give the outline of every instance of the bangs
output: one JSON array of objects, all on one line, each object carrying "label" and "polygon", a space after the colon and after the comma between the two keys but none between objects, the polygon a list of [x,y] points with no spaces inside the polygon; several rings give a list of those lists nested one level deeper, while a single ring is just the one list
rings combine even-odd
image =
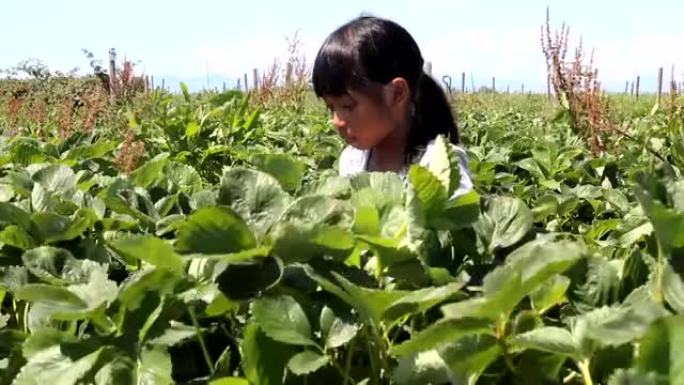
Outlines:
[{"label": "bangs", "polygon": [[348,93],[349,89],[361,89],[368,85],[364,75],[355,49],[347,38],[346,40],[344,34],[340,29],[328,38],[321,48],[314,63],[312,78],[314,90],[318,97],[322,97],[327,95],[334,96],[340,96]]}]

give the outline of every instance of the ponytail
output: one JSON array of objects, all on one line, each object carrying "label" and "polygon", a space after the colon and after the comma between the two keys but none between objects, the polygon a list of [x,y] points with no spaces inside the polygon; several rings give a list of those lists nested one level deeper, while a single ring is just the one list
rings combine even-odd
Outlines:
[{"label": "ponytail", "polygon": [[415,157],[428,143],[439,135],[444,135],[452,144],[459,144],[459,139],[458,130],[451,107],[444,92],[433,78],[427,74],[423,72],[420,76],[417,84],[417,88],[414,97],[414,103],[415,109],[413,113],[413,120],[407,146],[406,152],[409,157]]}]

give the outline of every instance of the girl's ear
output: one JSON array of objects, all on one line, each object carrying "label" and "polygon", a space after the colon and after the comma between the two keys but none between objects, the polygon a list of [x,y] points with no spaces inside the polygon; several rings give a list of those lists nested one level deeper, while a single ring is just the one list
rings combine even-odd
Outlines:
[{"label": "girl's ear", "polygon": [[390,106],[402,106],[406,104],[410,101],[410,90],[409,86],[407,82],[404,78],[399,77],[393,79],[387,85],[388,97],[388,101]]}]

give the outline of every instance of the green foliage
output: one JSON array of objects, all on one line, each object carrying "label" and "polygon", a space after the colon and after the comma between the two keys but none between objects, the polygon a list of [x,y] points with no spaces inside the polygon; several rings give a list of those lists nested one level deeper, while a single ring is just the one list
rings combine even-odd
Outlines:
[{"label": "green foliage", "polygon": [[[23,132],[0,142],[0,382],[20,384],[196,384],[233,385],[368,384],[661,384],[682,382],[683,253],[684,184],[681,179],[681,124],[657,111],[647,116],[624,112],[647,133],[619,143],[619,152],[592,158],[561,117],[554,120],[525,95],[497,106],[493,94],[464,99],[465,110],[460,114],[475,190],[455,196],[461,174],[456,152],[439,136],[426,164],[411,166],[405,181],[395,174],[370,172],[350,177],[336,177],[335,162],[343,143],[327,125],[327,117],[316,110],[262,109],[239,91],[195,95],[184,89],[181,95],[158,93],[121,111],[146,150],[141,163],[127,176],[114,167],[119,137],[106,130],[59,139]],[[641,139],[660,141],[660,160],[644,149]]]}]

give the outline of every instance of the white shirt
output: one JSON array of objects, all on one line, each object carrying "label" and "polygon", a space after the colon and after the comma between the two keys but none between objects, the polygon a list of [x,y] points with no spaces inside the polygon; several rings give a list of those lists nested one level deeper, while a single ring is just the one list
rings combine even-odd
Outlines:
[{"label": "white shirt", "polygon": [[[370,151],[357,149],[351,146],[347,146],[341,153],[339,161],[339,176],[350,176],[365,171]],[[453,150],[459,157],[459,161],[460,181],[459,186],[451,198],[457,197],[473,190],[472,178],[468,164],[468,158],[464,149],[457,145],[451,144]],[[434,148],[434,141],[430,141],[426,147],[424,152],[421,157],[419,164],[423,166],[427,166],[431,157],[431,152]],[[405,181],[406,179],[409,166],[404,166],[398,173]]]}]

